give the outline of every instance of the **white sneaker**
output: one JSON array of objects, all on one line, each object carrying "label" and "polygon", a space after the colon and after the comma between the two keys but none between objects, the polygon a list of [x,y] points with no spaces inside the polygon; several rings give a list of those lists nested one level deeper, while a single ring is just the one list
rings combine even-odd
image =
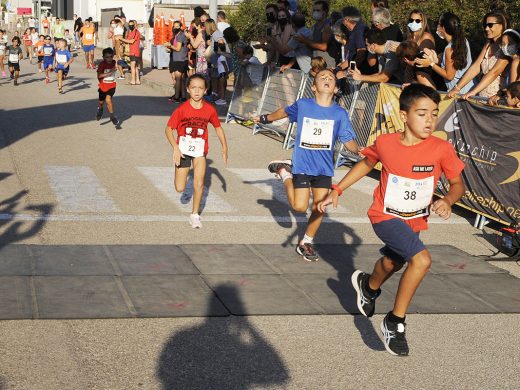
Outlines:
[{"label": "white sneaker", "polygon": [[192,228],[202,228],[202,224],[201,223],[199,214],[190,214],[190,224]]},{"label": "white sneaker", "polygon": [[219,99],[215,101],[215,104],[220,105],[225,105],[227,104],[226,100],[222,99]]}]

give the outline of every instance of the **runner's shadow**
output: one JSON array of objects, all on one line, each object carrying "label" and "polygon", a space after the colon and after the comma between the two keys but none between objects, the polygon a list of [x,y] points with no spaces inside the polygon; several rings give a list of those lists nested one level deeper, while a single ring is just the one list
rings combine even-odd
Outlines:
[{"label": "runner's shadow", "polygon": [[[283,361],[273,347],[249,321],[247,317],[230,316],[225,318],[207,317],[202,324],[181,330],[173,334],[163,347],[157,364],[156,373],[164,390],[203,390],[242,390],[275,386],[285,387],[289,378],[288,371]],[[208,313],[221,311],[222,304],[216,296],[231,297],[234,303],[242,305],[238,290],[230,285],[218,285],[208,303]]]}]

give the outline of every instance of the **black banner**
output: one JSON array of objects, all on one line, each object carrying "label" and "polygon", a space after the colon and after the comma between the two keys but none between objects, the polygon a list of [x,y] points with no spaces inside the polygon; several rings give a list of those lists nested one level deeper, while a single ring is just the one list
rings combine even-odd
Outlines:
[{"label": "black banner", "polygon": [[[492,107],[462,100],[458,100],[450,106],[441,114],[435,134],[449,141],[455,148],[459,157],[465,164],[463,176],[467,191],[459,203],[466,207],[492,219],[503,223],[515,225],[520,224],[520,110],[513,109]],[[443,179],[438,189],[441,195],[445,194],[449,184]]]}]

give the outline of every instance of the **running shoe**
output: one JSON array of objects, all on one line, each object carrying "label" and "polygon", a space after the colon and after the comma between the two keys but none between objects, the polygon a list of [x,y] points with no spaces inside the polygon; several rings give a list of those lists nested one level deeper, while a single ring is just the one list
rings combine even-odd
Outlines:
[{"label": "running shoe", "polygon": [[89,69],[91,68],[90,64],[87,63],[86,68]]},{"label": "running shoe", "polygon": [[307,261],[312,262],[318,261],[319,258],[314,249],[312,245],[313,244],[307,243],[299,243],[296,248],[296,252],[303,257],[303,259]]},{"label": "running shoe", "polygon": [[361,271],[357,270],[351,275],[351,281],[354,288],[357,294],[357,306],[361,314],[367,317],[373,316],[375,309],[375,302],[376,298],[380,295],[381,291],[379,288],[375,295],[371,295],[366,288],[370,275]]},{"label": "running shoe", "polygon": [[125,80],[125,77],[121,75],[122,76],[120,76],[116,79],[121,80]]},{"label": "running shoe", "polygon": [[45,82],[47,84],[51,83],[50,82],[50,78],[48,77],[46,77]]},{"label": "running shoe", "polygon": [[383,334],[384,340],[384,344],[387,351],[391,354],[395,356],[406,356],[410,353],[405,334],[406,323],[394,323],[388,320],[388,313],[383,320],[380,327]]},{"label": "running shoe", "polygon": [[14,79],[14,74],[12,73],[11,72],[10,77],[11,80]]},{"label": "running shoe", "polygon": [[14,80],[14,86],[18,86],[18,81],[16,80]]},{"label": "running shoe", "polygon": [[199,214],[191,214],[190,217],[190,224],[192,228],[202,228],[202,224],[201,223]]},{"label": "running shoe", "polygon": [[103,109],[99,109],[98,107],[96,115],[96,120],[98,121],[102,118],[103,114]]},{"label": "running shoe", "polygon": [[215,101],[215,104],[218,105],[225,105],[227,104],[226,100],[222,99],[219,99]]},{"label": "running shoe", "polygon": [[292,173],[292,160],[272,160],[268,165],[268,169],[271,173],[275,173],[276,177],[280,179],[279,171],[282,169],[286,169],[288,173]]},{"label": "running shoe", "polygon": [[116,116],[112,115],[110,118],[111,122],[116,126],[119,126],[120,124],[120,122]]}]

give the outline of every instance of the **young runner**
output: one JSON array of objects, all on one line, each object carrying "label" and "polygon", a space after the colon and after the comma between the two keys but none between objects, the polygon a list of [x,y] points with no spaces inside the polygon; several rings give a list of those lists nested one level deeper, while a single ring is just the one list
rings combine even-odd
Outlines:
[{"label": "young runner", "polygon": [[61,95],[63,92],[63,80],[67,77],[69,70],[69,66],[74,60],[73,56],[67,48],[67,43],[65,39],[59,39],[57,42],[58,49],[56,50],[55,59],[54,69],[57,74],[58,82],[58,90]]},{"label": "young runner", "polygon": [[71,34],[69,30],[70,29],[65,29],[64,38],[66,42],[66,47],[68,51],[71,51],[71,45],[74,39],[74,38]]},{"label": "young runner", "polygon": [[94,59],[94,55],[96,38],[96,34],[95,27],[90,18],[87,18],[83,26],[80,31],[80,36],[82,33],[82,39],[84,54],[85,52],[86,66],[88,68],[95,69]]},{"label": "young runner", "polygon": [[35,49],[38,60],[37,62],[38,66],[38,70],[40,73],[43,72],[43,68],[44,52],[43,48],[45,43],[44,39],[46,38],[42,35],[40,35],[38,40],[35,45]]},{"label": "young runner", "polygon": [[5,66],[4,64],[7,45],[7,38],[5,34],[4,30],[0,30],[0,69],[2,77],[6,77]]},{"label": "young runner", "polygon": [[32,64],[33,49],[32,42],[31,32],[29,28],[27,28],[22,36],[22,38],[25,49],[26,58],[29,59],[31,64]]},{"label": "young runner", "polygon": [[[227,166],[228,150],[226,137],[219,120],[215,107],[203,100],[203,96],[207,93],[207,82],[203,75],[195,74],[188,78],[187,85],[187,90],[190,96],[189,100],[181,104],[172,114],[165,129],[166,136],[173,149],[173,159],[175,166],[175,190],[181,194],[185,189],[190,169],[193,161],[193,203],[190,221],[192,228],[202,228],[199,212],[204,189],[204,179],[206,171],[206,156],[208,152],[208,123],[212,124],[222,146],[222,154],[224,162]],[[177,131],[177,140],[174,135],[173,131]]]},{"label": "young runner", "polygon": [[19,63],[23,58],[23,52],[20,47],[21,41],[19,37],[13,37],[12,41],[12,45],[7,47],[8,59],[8,66],[12,80],[14,77],[14,85],[16,86],[18,85],[18,81],[20,69]]},{"label": "young runner", "polygon": [[47,84],[50,83],[50,72],[52,71],[54,62],[55,52],[55,48],[51,41],[51,37],[47,35],[44,39],[43,52],[44,53],[43,66],[46,76],[45,80]]},{"label": "young runner", "polygon": [[99,93],[98,106],[96,117],[98,121],[102,118],[104,104],[106,103],[110,118],[112,122],[115,126],[119,126],[120,122],[114,114],[113,102],[112,98],[115,93],[116,87],[115,75],[116,63],[114,60],[114,50],[111,48],[105,48],[102,53],[103,57],[103,61],[99,65],[97,69],[97,74],[99,82],[98,87],[99,87],[98,92]]},{"label": "young runner", "polygon": [[313,247],[313,240],[321,224],[324,213],[317,209],[317,204],[327,197],[332,184],[332,178],[334,174],[334,164],[333,159],[335,143],[338,139],[346,148],[355,153],[359,153],[359,149],[355,139],[355,134],[346,111],[333,102],[334,96],[337,91],[336,79],[332,71],[326,69],[317,73],[312,88],[315,94],[315,99],[300,99],[292,105],[278,110],[270,114],[254,118],[255,122],[265,124],[287,117],[290,121],[298,123],[292,160],[278,161],[272,161],[268,166],[269,171],[276,174],[283,182],[290,206],[297,212],[306,212],[308,208],[310,192],[313,198],[312,211],[305,234],[296,247],[296,252],[307,261],[318,261],[318,256]]},{"label": "young runner", "polygon": [[[408,355],[409,349],[405,334],[405,320],[408,307],[415,292],[431,266],[431,256],[419,237],[419,232],[428,228],[427,220],[430,210],[446,220],[450,217],[452,205],[459,200],[465,191],[461,176],[464,165],[457,156],[452,144],[431,135],[436,128],[440,96],[433,88],[419,84],[413,84],[403,89],[399,100],[401,118],[405,125],[405,132],[385,134],[378,137],[373,145],[363,150],[364,159],[351,169],[318,208],[323,211],[329,203],[336,207],[341,193],[369,173],[379,161],[382,165],[381,180],[374,192],[374,199],[368,213],[375,232],[385,245],[381,250],[382,257],[376,262],[372,274],[355,271],[351,278],[357,297],[357,306],[361,313],[368,317],[374,315],[375,301],[381,292],[380,288],[386,280],[408,263],[400,281],[393,309],[384,318],[381,325],[385,347],[390,354],[403,356]],[[431,204],[433,192],[442,173],[449,182],[450,188],[446,196]]]}]

